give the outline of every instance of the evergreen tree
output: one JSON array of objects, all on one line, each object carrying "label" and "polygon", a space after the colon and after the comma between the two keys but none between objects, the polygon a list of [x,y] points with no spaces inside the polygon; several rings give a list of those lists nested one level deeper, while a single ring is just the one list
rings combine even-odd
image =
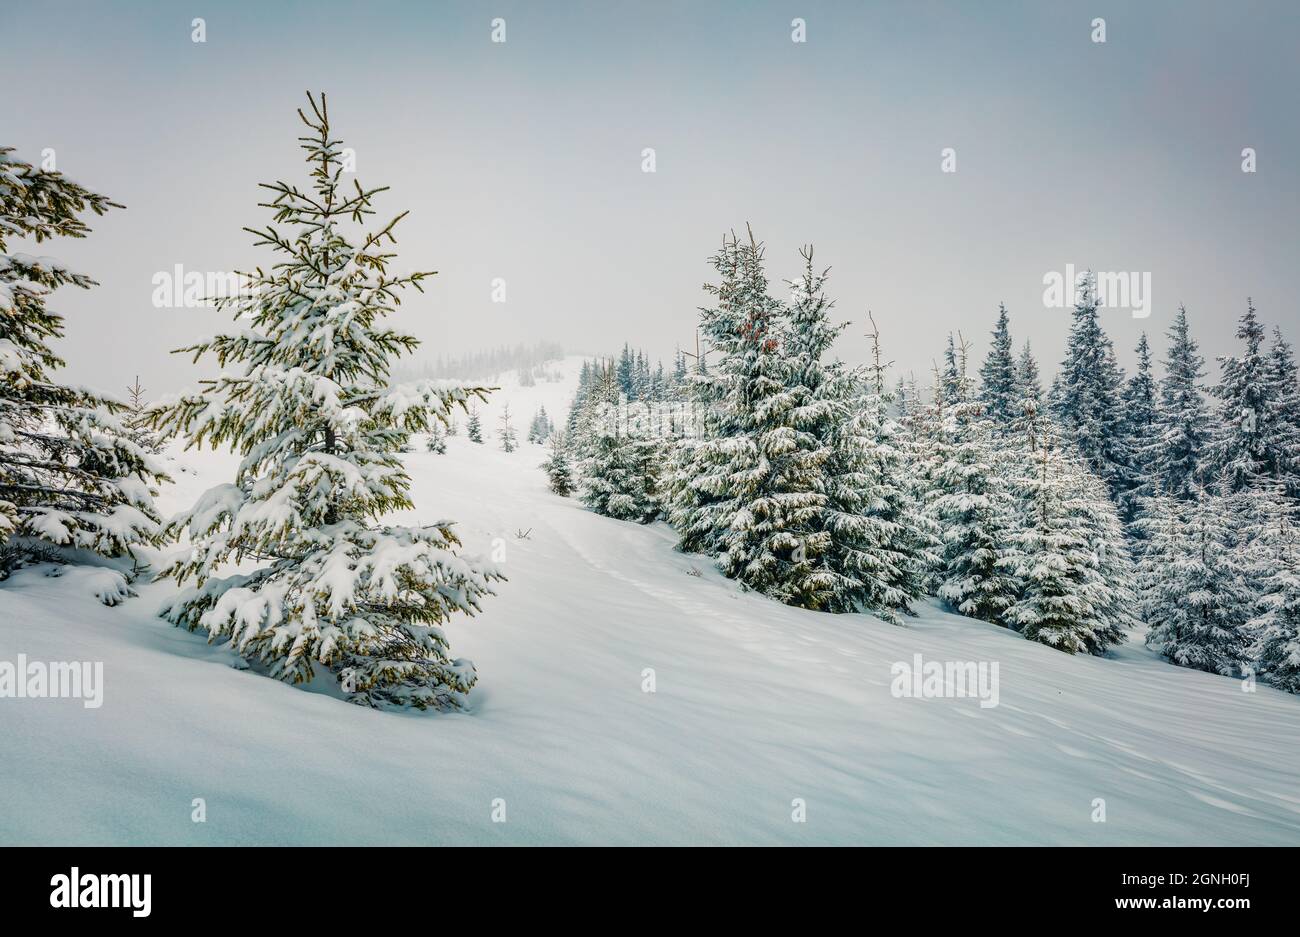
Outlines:
[{"label": "evergreen tree", "polygon": [[[895,397],[885,389],[888,363],[882,362],[879,333],[872,319],[871,356],[864,383],[851,374],[846,389],[833,394],[834,398],[848,403],[848,414],[840,416],[831,440],[832,453],[827,474],[828,515],[836,522],[829,526],[835,539],[830,550],[832,562],[844,576],[857,582],[843,610],[856,603],[889,621],[899,622],[899,612],[908,613],[912,603],[924,593],[929,564],[934,563],[939,542],[936,529],[929,523],[907,483],[910,470],[903,446],[901,429],[889,414]],[[862,385],[860,397],[851,390]]]},{"label": "evergreen tree", "polygon": [[711,364],[707,381],[705,435],[687,450],[688,462],[675,487],[674,517],[686,549],[698,543],[701,530],[705,542],[716,548],[720,570],[748,587],[793,604],[819,609],[826,601],[824,573],[819,570],[827,538],[816,527],[825,504],[821,472],[829,452],[802,424],[803,415],[795,412],[802,393],[792,386],[780,346],[786,337],[782,303],[769,295],[762,248],[751,235],[747,244],[733,237],[713,259],[724,283],[710,290],[718,296],[718,307],[704,311],[702,323],[717,365]]},{"label": "evergreen tree", "polygon": [[467,432],[467,436],[470,441],[475,443],[482,444],[483,440],[480,416],[477,407],[471,407],[468,415]]},{"label": "evergreen tree", "polygon": [[1187,499],[1158,496],[1152,499],[1143,522],[1148,540],[1141,566],[1142,607],[1149,626],[1146,644],[1177,665],[1225,675],[1237,675],[1247,660],[1247,636],[1244,626],[1249,613],[1250,595],[1244,584],[1241,557],[1234,551],[1226,500],[1194,485]]},{"label": "evergreen tree", "polygon": [[1124,525],[1116,506],[1109,498],[1104,483],[1080,467],[1079,487],[1085,494],[1079,513],[1080,525],[1088,542],[1092,545],[1095,575],[1093,636],[1088,649],[1090,653],[1101,654],[1111,646],[1127,640],[1127,633],[1140,625],[1136,612],[1139,592],[1137,563]]},{"label": "evergreen tree", "polygon": [[592,362],[584,360],[580,370],[578,385],[574,399],[571,404],[566,423],[566,431],[572,433],[585,403],[591,381],[592,369]]},{"label": "evergreen tree", "polygon": [[982,384],[980,398],[987,416],[993,423],[995,431],[1007,432],[1023,411],[1023,398],[1017,381],[1016,364],[1013,357],[1008,316],[1005,305],[1000,305],[998,319],[992,334],[992,343],[988,354],[981,368]]},{"label": "evergreen tree", "polygon": [[1132,455],[1128,452],[1122,404],[1123,374],[1116,361],[1112,344],[1100,326],[1094,276],[1088,272],[1080,278],[1072,326],[1053,401],[1053,414],[1074,448],[1092,471],[1105,481],[1112,498],[1119,498],[1133,486]]},{"label": "evergreen tree", "polygon": [[896,477],[912,510],[911,514],[917,546],[918,586],[922,594],[936,594],[941,583],[942,553],[941,528],[934,511],[930,492],[933,487],[933,472],[943,461],[934,457],[948,451],[941,443],[942,403],[937,390],[932,403],[928,407],[913,374],[905,380],[900,380],[896,392],[897,423],[895,431],[890,434],[903,465]]},{"label": "evergreen tree", "polygon": [[508,453],[513,452],[516,447],[516,432],[510,421],[510,412],[507,404],[498,420],[499,425],[498,434],[502,450]]},{"label": "evergreen tree", "polygon": [[1263,351],[1264,329],[1257,319],[1254,306],[1248,298],[1248,308],[1240,320],[1236,335],[1245,344],[1242,357],[1218,356],[1222,379],[1211,391],[1220,402],[1213,433],[1206,450],[1207,477],[1220,483],[1227,492],[1241,491],[1263,476],[1276,461],[1276,454],[1267,450],[1268,433],[1267,428],[1273,406],[1267,359]]},{"label": "evergreen tree", "polygon": [[[993,441],[991,424],[983,415],[982,407],[974,398],[965,366],[966,358],[964,345],[955,366],[956,381],[951,400],[941,408],[928,471],[933,487],[928,494],[931,510],[940,527],[943,550],[938,595],[963,615],[1001,624],[1016,599],[1015,583],[1006,570],[1014,526],[1014,505],[997,465],[998,452]],[[939,377],[939,387],[948,385],[947,373]]]},{"label": "evergreen tree", "polygon": [[1110,618],[1117,610],[1110,583],[1099,573],[1098,547],[1089,539],[1089,526],[1082,522],[1084,515],[1095,508],[1079,484],[1087,469],[1072,466],[1055,442],[1043,437],[1035,446],[1036,469],[1022,479],[1021,493],[1025,500],[1027,515],[1012,537],[1016,550],[1003,560],[1003,566],[1013,573],[1019,585],[1019,597],[1006,613],[1006,620],[1027,638],[1070,653],[1100,653],[1124,635]]},{"label": "evergreen tree", "polygon": [[881,361],[878,334],[873,325],[873,362],[867,378],[833,360],[825,360],[844,325],[830,323],[828,316],[833,304],[823,292],[828,272],[815,272],[811,246],[800,252],[805,264],[802,279],[788,282],[793,299],[789,311],[789,337],[786,347],[791,386],[795,397],[795,426],[811,434],[825,451],[822,487],[826,502],[815,529],[821,530],[822,567],[811,576],[808,597],[821,600],[815,605],[796,596],[786,601],[839,612],[869,610],[894,623],[921,593],[922,575],[917,514],[901,483],[902,457],[892,439],[897,429],[887,413],[893,396],[884,388],[887,365]]},{"label": "evergreen tree", "polygon": [[69,285],[88,290],[97,282],[50,257],[8,252],[10,237],[29,238],[38,243],[59,237],[82,238],[90,232],[84,216],[122,207],[57,173],[39,169],[15,157],[13,148],[0,146],[0,577],[34,559],[74,560],[77,549],[136,562],[135,548],[160,542],[161,528],[153,503],[154,487],[168,477],[135,435],[123,404],[83,388],[59,384],[51,373],[63,365],[49,344],[63,335],[64,317],[46,304],[54,290]]},{"label": "evergreen tree", "polygon": [[549,440],[550,452],[548,459],[543,463],[543,467],[547,474],[550,491],[562,497],[569,497],[574,488],[573,480],[566,450],[566,442],[562,434],[556,433],[551,435]]},{"label": "evergreen tree", "polygon": [[438,454],[446,454],[447,448],[446,435],[440,423],[435,423],[431,428],[428,434],[426,442],[426,450],[431,453]]},{"label": "evergreen tree", "polygon": [[1159,488],[1165,493],[1180,500],[1191,500],[1201,475],[1202,452],[1207,440],[1208,419],[1198,381],[1203,377],[1203,360],[1197,353],[1197,344],[1190,336],[1185,307],[1180,306],[1175,320],[1168,333],[1170,346],[1157,416],[1158,435],[1152,459]]},{"label": "evergreen tree", "polygon": [[1043,398],[1038,365],[1033,356],[1029,341],[1027,341],[1018,360],[1016,370],[1016,379],[1020,402],[1019,410],[1023,411],[1025,401],[1032,401],[1036,411],[1041,411]]},{"label": "evergreen tree", "polygon": [[1247,627],[1257,636],[1255,650],[1257,671],[1261,679],[1288,692],[1300,694],[1300,529],[1295,502],[1286,495],[1282,484],[1260,485],[1251,492],[1254,504],[1247,558],[1247,579],[1256,585],[1258,595],[1254,604],[1254,615]]},{"label": "evergreen tree", "polygon": [[619,360],[616,373],[618,388],[627,400],[634,399],[634,382],[635,360],[628,344],[625,343]]},{"label": "evergreen tree", "polygon": [[[349,236],[375,210],[371,201],[383,189],[343,188],[340,141],[331,133],[325,99],[309,96],[310,114],[298,113],[310,133],[302,138],[312,182],[308,192],[284,181],[269,185],[274,224],[248,231],[279,256],[276,264],[247,277],[251,288],[219,302],[239,320],[240,328],[181,351],[214,355],[224,373],[197,392],[154,408],[155,427],[188,435],[188,446],[230,446],[244,455],[233,483],[211,489],[169,529],[188,532],[191,548],[163,572],[190,586],[171,598],[160,614],[172,622],[226,641],[242,656],[261,660],[272,676],[295,683],[311,680],[318,666],[335,675],[352,701],[373,706],[457,707],[477,679],[472,662],[451,658],[443,625],[455,612],[474,613],[500,573],[457,554],[459,541],[449,521],[418,527],[380,526],[383,514],[410,509],[409,479],[397,454],[413,432],[426,432],[456,407],[486,396],[487,388],[427,380],[392,388],[386,381],[393,358],[416,347],[418,341],[383,324],[408,286],[419,289],[426,274],[390,275],[396,218],[381,227]],[[217,575],[231,559],[254,567]]]},{"label": "evergreen tree", "polygon": [[962,379],[959,370],[957,349],[953,334],[949,333],[947,339],[947,344],[944,354],[944,367],[941,378],[942,397],[944,405],[954,405],[963,397]]},{"label": "evergreen tree", "polygon": [[137,375],[133,384],[126,387],[126,411],[122,421],[127,430],[128,437],[148,453],[156,455],[161,452],[163,442],[156,433],[149,429],[148,423],[147,402],[145,396],[146,392]]},{"label": "evergreen tree", "polygon": [[1268,357],[1267,375],[1268,387],[1267,396],[1272,404],[1263,422],[1265,437],[1263,449],[1266,454],[1266,473],[1269,477],[1280,480],[1289,496],[1300,501],[1300,382],[1297,378],[1297,369],[1290,346],[1284,339],[1279,329],[1275,327]]},{"label": "evergreen tree", "polygon": [[1129,441],[1133,472],[1133,488],[1122,494],[1119,503],[1123,520],[1129,524],[1139,515],[1141,499],[1154,494],[1158,476],[1156,463],[1158,430],[1157,386],[1152,374],[1149,344],[1144,331],[1136,348],[1138,366],[1125,385],[1122,400],[1124,432]]},{"label": "evergreen tree", "polygon": [[597,513],[617,519],[650,524],[659,514],[658,491],[658,454],[656,441],[643,437],[627,435],[620,431],[618,405],[605,402],[599,405],[599,411],[588,425],[589,436],[588,455],[582,462],[581,498],[586,506]]}]

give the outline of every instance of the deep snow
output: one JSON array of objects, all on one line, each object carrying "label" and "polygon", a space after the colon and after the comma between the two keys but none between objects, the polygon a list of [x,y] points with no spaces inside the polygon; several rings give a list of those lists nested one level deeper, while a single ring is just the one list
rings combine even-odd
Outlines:
[{"label": "deep snow", "polygon": [[[139,597],[109,609],[89,595],[97,571],[73,568],[57,579],[28,569],[0,586],[0,659],[103,661],[104,706],[87,710],[79,700],[0,700],[0,843],[153,844],[730,843],[995,844],[1300,844],[1300,699],[1263,687],[1246,694],[1239,681],[1172,667],[1145,650],[1138,634],[1109,659],[1072,658],[998,628],[927,607],[903,629],[866,616],[832,616],[791,609],[737,590],[703,559],[677,553],[671,530],[612,521],[546,491],[539,445],[505,454],[495,444],[496,415],[507,400],[521,440],[539,402],[561,423],[580,360],[567,360],[567,381],[520,389],[508,378],[484,415],[485,445],[454,437],[443,457],[419,450],[407,456],[417,508],[405,521],[455,518],[468,551],[486,553],[503,544],[508,576],[479,616],[448,624],[454,654],[474,659],[481,679],[462,714],[378,713],[233,668],[231,654],[152,616],[173,584],[143,584]],[[982,709],[975,699],[899,699],[890,694],[891,664],[919,652],[928,660],[997,661],[1000,705]],[[161,507],[173,512],[232,473],[232,455],[179,455]],[[206,823],[191,822],[194,798],[206,801]],[[794,799],[805,801],[807,823],[792,822]],[[642,692],[644,668],[655,671],[656,693]],[[1106,823],[1093,822],[1095,798],[1105,799]],[[506,823],[492,822],[497,798],[504,800]]]}]

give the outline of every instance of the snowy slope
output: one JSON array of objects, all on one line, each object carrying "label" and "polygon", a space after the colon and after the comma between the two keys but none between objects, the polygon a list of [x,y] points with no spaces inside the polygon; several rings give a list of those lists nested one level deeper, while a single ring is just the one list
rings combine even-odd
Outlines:
[{"label": "snowy slope", "polygon": [[[541,447],[524,444],[514,454],[470,443],[461,432],[444,456],[410,453],[417,521],[455,517],[468,550],[487,553],[500,537],[509,579],[479,617],[449,624],[453,652],[474,659],[481,678],[468,713],[454,714],[376,713],[232,668],[230,654],[151,616],[173,585],[152,583],[124,605],[107,609],[84,592],[85,569],[52,579],[28,570],[0,587],[0,659],[104,661],[104,705],[91,711],[75,700],[0,700],[0,843],[402,843],[859,843],[1300,844],[1300,698],[1162,664],[1134,639],[1111,659],[1071,658],[997,628],[927,607],[907,628],[896,628],[865,616],[829,616],[792,609],[737,591],[702,559],[674,552],[671,530],[610,521],[545,491]],[[890,694],[892,662],[926,658],[999,662],[1000,705],[983,709],[972,699],[899,699]],[[578,364],[570,358],[566,383],[520,388],[508,381],[484,419],[485,431],[507,396],[521,437],[538,403],[560,421]],[[163,507],[172,511],[232,471],[229,455],[186,455]],[[206,800],[207,823],[191,823],[192,799]],[[642,692],[643,669],[655,670],[657,693]],[[796,797],[807,803],[807,823],[790,819]],[[1106,800],[1106,823],[1092,823],[1095,797]],[[506,823],[491,822],[496,798],[505,801]]]}]

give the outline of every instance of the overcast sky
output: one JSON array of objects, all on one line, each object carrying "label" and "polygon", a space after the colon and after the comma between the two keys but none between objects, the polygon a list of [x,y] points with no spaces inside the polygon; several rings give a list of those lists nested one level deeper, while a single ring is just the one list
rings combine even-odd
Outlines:
[{"label": "overcast sky", "polygon": [[[41,247],[101,280],[93,292],[59,291],[70,334],[60,347],[75,381],[113,391],[139,373],[150,391],[174,390],[195,379],[187,359],[166,352],[227,325],[217,311],[153,307],[156,271],[237,269],[268,262],[240,227],[267,223],[257,182],[304,178],[295,112],[308,88],[328,92],[334,130],[357,151],[359,180],[392,187],[380,210],[412,212],[399,231],[399,265],[440,271],[427,292],[403,306],[398,323],[419,335],[430,357],[552,337],[576,352],[607,353],[628,340],[666,358],[692,338],[711,253],[725,230],[749,223],[766,243],[774,280],[796,274],[798,245],[813,242],[842,316],[854,321],[840,354],[861,361],[865,310],[873,309],[889,356],[906,369],[927,370],[949,330],[963,330],[981,358],[999,301],[1008,304],[1016,343],[1031,338],[1048,376],[1059,359],[1069,311],[1043,307],[1043,276],[1066,266],[1151,273],[1150,318],[1109,310],[1104,321],[1127,364],[1140,329],[1162,335],[1181,301],[1207,356],[1235,348],[1231,333],[1250,293],[1263,318],[1300,340],[1294,278],[1300,253],[1300,3],[1219,2],[829,3],[814,2],[588,3],[237,3],[28,3],[0,5],[0,40],[6,75],[0,99],[0,140],[34,162],[50,147],[62,172],[128,206],[99,221],[90,240]],[[1242,173],[1242,148],[1256,149],[1258,172]],[[492,43],[492,18],[506,20],[506,43]],[[793,18],[806,20],[807,42],[791,42]],[[191,20],[206,19],[206,43],[193,43]],[[492,303],[492,279],[505,279],[507,302]],[[954,148],[957,172],[941,172],[941,151]],[[641,171],[645,147],[655,148],[656,173]],[[1105,18],[1106,43],[1091,41],[1096,17]]]}]

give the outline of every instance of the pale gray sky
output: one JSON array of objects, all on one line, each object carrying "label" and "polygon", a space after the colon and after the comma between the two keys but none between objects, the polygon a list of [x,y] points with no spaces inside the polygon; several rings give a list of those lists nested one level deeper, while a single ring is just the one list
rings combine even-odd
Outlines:
[{"label": "pale gray sky", "polygon": [[[1104,320],[1126,363],[1140,328],[1162,334],[1181,300],[1208,357],[1226,350],[1247,294],[1300,344],[1293,276],[1300,251],[1299,5],[1292,2],[899,2],[493,3],[43,3],[0,6],[0,39],[8,75],[0,102],[0,138],[31,160],[53,147],[61,170],[128,206],[100,221],[90,240],[48,247],[104,284],[85,296],[62,290],[70,337],[60,346],[75,381],[116,390],[138,372],[150,390],[176,390],[196,377],[187,360],[166,351],[226,327],[215,311],[153,308],[151,276],[162,269],[225,270],[267,261],[240,227],[265,223],[257,182],[303,177],[295,112],[308,88],[328,92],[335,129],[358,153],[358,178],[393,189],[379,207],[413,212],[400,233],[401,265],[440,270],[428,292],[404,305],[399,322],[422,338],[429,356],[550,337],[579,352],[610,352],[627,339],[665,357],[692,336],[709,256],[724,230],[750,223],[767,244],[773,278],[795,275],[799,244],[814,242],[843,316],[856,322],[840,352],[860,361],[866,308],[874,309],[891,359],[923,371],[951,328],[965,331],[981,358],[999,300],[1009,305],[1016,342],[1032,339],[1048,376],[1059,358],[1069,312],[1043,308],[1043,275],[1066,265],[1152,273],[1151,318],[1111,311]],[[1242,148],[1257,149],[1258,172],[1241,172]],[[506,279],[508,302],[491,303],[492,278]],[[491,18],[506,19],[506,43],[491,43]],[[942,148],[956,149],[957,173],[941,173]],[[807,20],[807,43],[791,42],[792,18]],[[192,17],[206,18],[206,43],[191,42]],[[656,149],[657,173],[642,173],[642,148]],[[1106,43],[1093,43],[1091,21],[1106,19]]]}]

